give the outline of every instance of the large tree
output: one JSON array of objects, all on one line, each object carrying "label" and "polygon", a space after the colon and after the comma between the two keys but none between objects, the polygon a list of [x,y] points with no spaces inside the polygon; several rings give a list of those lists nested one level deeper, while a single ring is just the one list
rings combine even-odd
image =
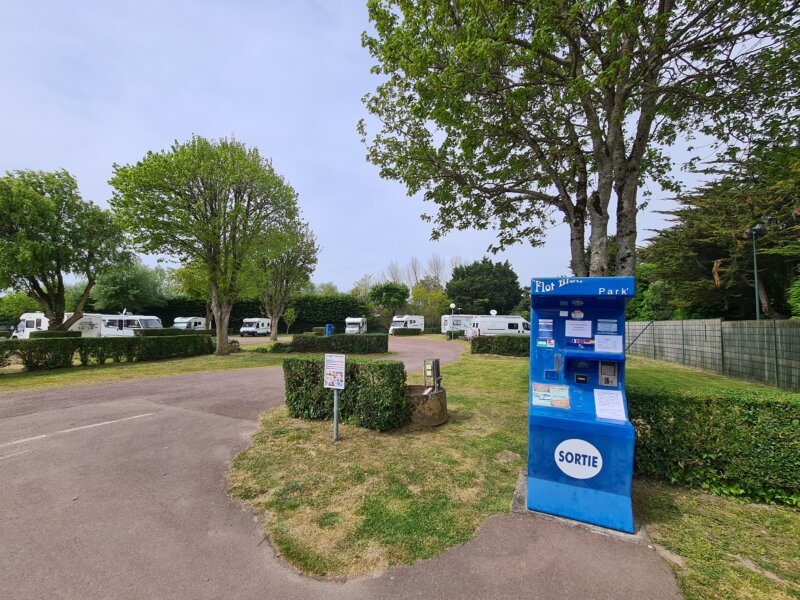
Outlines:
[{"label": "large tree", "polygon": [[446,285],[447,296],[452,299],[463,312],[469,314],[487,314],[491,310],[496,310],[501,314],[507,314],[519,304],[522,293],[517,275],[508,261],[495,263],[485,257],[468,265],[454,267],[451,280]]},{"label": "large tree", "polygon": [[104,312],[119,312],[125,309],[129,312],[139,312],[146,307],[159,306],[164,304],[166,300],[164,292],[165,276],[163,270],[156,268],[150,268],[137,261],[133,261],[128,264],[123,264],[110,269],[98,276],[96,284],[91,293],[91,298],[95,308]]},{"label": "large tree", "polygon": [[[106,269],[127,259],[122,232],[116,225],[108,212],[81,198],[75,178],[65,171],[46,172],[25,170],[7,173],[0,181],[0,283],[0,289],[11,287],[23,291],[36,301],[48,319],[50,329],[67,329],[82,317],[84,307],[98,276]],[[82,277],[84,284],[72,316],[64,321],[66,276]]]},{"label": "large tree", "polygon": [[211,140],[194,135],[187,143],[175,142],[168,151],[149,152],[135,165],[114,165],[114,175],[110,182],[115,191],[111,202],[119,219],[142,251],[167,254],[202,265],[207,272],[217,336],[217,354],[224,353],[228,346],[227,330],[232,306],[242,292],[244,282],[240,275],[257,241],[267,235],[277,223],[293,217],[296,211],[296,192],[274,169],[270,161],[261,156],[257,148],[248,148],[236,139]]},{"label": "large tree", "polygon": [[[420,192],[438,207],[434,239],[453,229],[496,228],[499,238],[495,249],[523,240],[539,246],[551,224],[562,220],[570,226],[571,270],[577,275],[606,275],[609,265],[607,242],[612,199],[616,199],[617,274],[634,275],[639,187],[649,177],[670,188],[670,156],[662,150],[680,135],[701,132],[727,142],[732,132],[742,135],[761,129],[775,136],[797,111],[797,0],[638,0],[549,0],[513,2],[494,0],[370,0],[367,7],[376,32],[363,34],[363,43],[377,62],[372,71],[385,79],[365,101],[369,113],[380,121],[380,132],[369,139],[364,120],[358,126],[369,147],[368,159],[380,167],[382,176],[404,182],[410,194]],[[591,260],[584,252],[588,217]]]},{"label": "large tree", "polygon": [[369,301],[379,308],[383,309],[386,314],[390,318],[398,313],[398,311],[406,305],[408,301],[410,292],[409,288],[405,284],[394,282],[387,282],[380,284],[374,285],[370,290],[368,294]]},{"label": "large tree", "polygon": [[309,280],[316,266],[319,250],[315,237],[308,224],[300,219],[294,219],[283,224],[263,239],[254,255],[253,272],[253,282],[264,312],[271,320],[271,340],[277,340],[278,332],[278,323],[292,300]]}]

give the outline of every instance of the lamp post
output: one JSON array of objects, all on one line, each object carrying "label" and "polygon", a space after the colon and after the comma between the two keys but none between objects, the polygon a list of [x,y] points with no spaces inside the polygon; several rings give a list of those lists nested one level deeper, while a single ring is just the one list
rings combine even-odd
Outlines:
[{"label": "lamp post", "polygon": [[454,310],[456,307],[456,303],[452,303],[448,306],[451,308],[451,319],[449,324],[450,336],[451,342],[453,338],[453,326]]},{"label": "lamp post", "polygon": [[753,255],[754,267],[755,306],[756,320],[760,320],[760,301],[758,285],[758,273],[756,247],[756,236],[761,234],[765,231],[765,227],[761,223],[747,229],[747,233],[752,236]]}]

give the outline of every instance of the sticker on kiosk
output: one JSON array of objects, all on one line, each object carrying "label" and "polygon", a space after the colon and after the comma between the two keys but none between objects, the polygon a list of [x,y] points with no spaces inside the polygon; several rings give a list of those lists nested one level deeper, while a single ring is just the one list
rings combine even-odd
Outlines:
[{"label": "sticker on kiosk", "polygon": [[541,406],[570,409],[570,395],[568,386],[544,384],[535,383],[532,387],[532,404],[535,406]]}]

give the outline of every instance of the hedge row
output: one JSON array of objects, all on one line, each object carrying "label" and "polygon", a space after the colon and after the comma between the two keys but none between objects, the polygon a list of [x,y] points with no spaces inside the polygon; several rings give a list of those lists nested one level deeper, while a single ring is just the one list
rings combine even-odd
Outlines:
[{"label": "hedge row", "polygon": [[773,397],[763,392],[746,392],[738,391],[706,393],[701,392],[675,393],[628,386],[628,414],[637,431],[635,466],[637,474],[657,476],[669,481],[707,489],[718,494],[749,497],[763,502],[778,502],[800,507],[800,402],[786,398],[786,394],[776,392]]},{"label": "hedge row", "polygon": [[411,328],[395,328],[391,331],[393,331],[393,335],[398,336],[413,336],[422,335],[423,331],[419,329]]},{"label": "hedge row", "polygon": [[45,330],[41,331],[34,331],[30,332],[29,337],[30,339],[45,338],[77,338],[82,336],[81,331],[61,330]]},{"label": "hedge row", "polygon": [[[326,337],[312,334],[293,335],[290,351],[304,353],[322,352],[360,354],[384,353],[388,352],[388,334],[360,334],[356,335],[338,334]],[[277,351],[286,351],[282,349]]]},{"label": "hedge row", "polygon": [[65,338],[46,338],[27,340],[14,340],[0,341],[0,365],[12,356],[18,356],[28,371],[68,367],[72,366],[76,353],[82,365],[87,365],[91,363],[104,364],[109,358],[115,362],[135,362],[186,357],[212,353],[214,348],[211,336],[197,336],[147,337]]},{"label": "hedge row", "polygon": [[[380,431],[400,427],[410,420],[410,408],[405,397],[405,384],[406,376],[403,363],[399,361],[376,361],[348,358],[345,367],[345,389],[340,392],[340,419],[355,425]],[[333,416],[333,391],[323,387],[323,357],[288,357],[283,363],[286,392],[286,403],[291,416],[311,420],[330,420]]]},{"label": "hedge row", "polygon": [[311,329],[311,333],[315,335],[321,336],[325,336],[326,331],[326,327],[322,326],[324,327],[312,327]]},{"label": "hedge row", "polygon": [[529,336],[517,335],[500,335],[496,336],[481,336],[473,337],[471,341],[471,354],[489,354],[524,357],[528,357],[530,353],[530,345],[531,341]]},{"label": "hedge row", "polygon": [[136,336],[145,337],[171,337],[185,335],[210,335],[214,332],[203,330],[192,330],[165,328],[150,328],[146,329],[139,329],[134,331]]}]

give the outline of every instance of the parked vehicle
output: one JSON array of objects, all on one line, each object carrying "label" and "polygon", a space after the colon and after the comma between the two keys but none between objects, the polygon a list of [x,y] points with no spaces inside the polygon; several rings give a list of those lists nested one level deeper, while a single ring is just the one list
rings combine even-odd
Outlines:
[{"label": "parked vehicle", "polygon": [[271,324],[270,319],[264,318],[243,318],[243,324],[240,329],[240,335],[245,336],[270,335],[271,331]]},{"label": "parked vehicle", "polygon": [[470,328],[473,318],[478,315],[456,314],[452,315],[448,314],[441,317],[441,333],[446,334],[451,332],[464,331]]},{"label": "parked vehicle", "polygon": [[522,317],[515,315],[477,315],[472,318],[471,328],[467,333],[467,337],[478,336],[515,335],[530,335],[530,323]]},{"label": "parked vehicle", "polygon": [[[83,337],[131,337],[137,329],[162,328],[162,323],[158,317],[150,315],[133,315],[129,314],[109,315],[104,315],[96,313],[84,313],[81,319],[70,326],[69,331],[80,331]],[[25,313],[20,317],[20,321],[12,334],[12,339],[29,339],[31,332],[48,330],[50,320],[41,312],[35,313]],[[69,312],[64,315],[65,320],[71,318],[74,313]]]},{"label": "parked vehicle", "polygon": [[394,316],[391,324],[389,328],[389,334],[392,335],[395,329],[403,328],[418,329],[424,332],[424,317],[420,315],[402,315],[398,316]]},{"label": "parked vehicle", "polygon": [[349,317],[345,319],[345,334],[362,334],[367,332],[367,319],[362,317]]},{"label": "parked vehicle", "polygon": [[176,317],[171,328],[189,330],[206,330],[206,319],[202,317]]}]

